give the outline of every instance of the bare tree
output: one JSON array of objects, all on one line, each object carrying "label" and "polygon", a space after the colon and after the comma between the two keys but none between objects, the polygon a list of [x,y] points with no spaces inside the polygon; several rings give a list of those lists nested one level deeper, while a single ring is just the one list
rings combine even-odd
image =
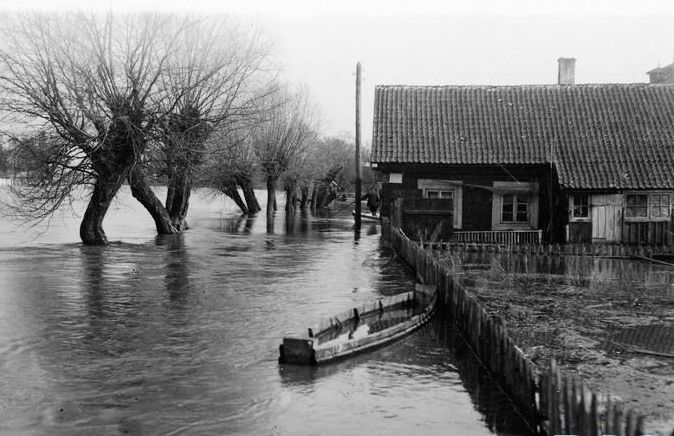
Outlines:
[{"label": "bare tree", "polygon": [[277,183],[282,174],[289,169],[316,136],[314,113],[304,93],[297,93],[284,95],[280,93],[269,99],[267,104],[270,109],[265,112],[265,120],[253,128],[252,133],[253,149],[258,160],[265,177],[267,192],[267,217],[271,216],[276,209],[276,195]]},{"label": "bare tree", "polygon": [[[243,131],[225,133],[216,131],[209,139],[210,158],[203,172],[202,180],[205,185],[215,189],[233,199],[242,212],[246,214],[254,214],[262,210],[253,190],[253,179],[258,166],[253,151],[250,138],[247,131]],[[243,194],[243,199],[239,193],[239,187]]]},{"label": "bare tree", "polygon": [[[176,103],[161,124],[162,136],[158,144],[159,170],[166,178],[168,187],[165,208],[173,226],[179,231],[185,229],[190,196],[195,174],[200,168],[210,149],[205,145],[210,134],[216,130],[222,135],[227,135],[247,125],[260,109],[260,101],[276,90],[269,83],[271,74],[266,65],[268,54],[267,44],[257,32],[246,32],[232,22],[220,17],[200,19],[187,30],[179,41],[176,49],[168,61],[162,83],[170,94],[175,97]],[[138,189],[141,198],[152,215],[164,216],[164,211],[157,210],[159,202],[152,199],[152,190]],[[134,174],[131,184],[140,188],[144,183],[141,174]],[[230,179],[235,180],[237,174],[231,174]]]},{"label": "bare tree", "polygon": [[80,237],[85,244],[104,244],[108,241],[101,225],[111,202],[125,180],[141,160],[147,145],[167,109],[173,107],[176,99],[162,90],[160,82],[173,46],[184,29],[184,21],[161,15],[96,16],[79,13],[60,15],[4,15],[2,30],[3,45],[0,49],[0,86],[2,109],[11,125],[24,130],[43,132],[43,140],[30,142],[25,145],[36,162],[29,185],[16,191],[20,201],[20,211],[27,217],[38,219],[48,217],[84,185],[90,187],[89,202],[81,222]]},{"label": "bare tree", "polygon": [[354,155],[355,145],[352,139],[347,137],[324,137],[312,143],[306,154],[306,159],[304,176],[301,181],[302,199],[303,208],[309,201],[309,195],[311,190],[311,208],[319,208],[323,207],[336,198],[337,191],[347,189],[355,177],[348,177],[354,174]]}]

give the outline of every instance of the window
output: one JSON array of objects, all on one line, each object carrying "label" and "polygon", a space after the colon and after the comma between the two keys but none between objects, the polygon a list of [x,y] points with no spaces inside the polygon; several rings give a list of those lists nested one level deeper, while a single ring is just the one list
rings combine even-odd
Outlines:
[{"label": "window", "polygon": [[654,219],[661,218],[668,218],[670,214],[670,198],[669,194],[651,194],[649,197],[649,207],[650,217]]},{"label": "window", "polygon": [[626,197],[626,201],[625,216],[629,218],[647,218],[648,214],[648,195],[642,194],[627,194]]},{"label": "window", "polygon": [[423,198],[442,199],[451,199],[453,204],[454,223],[453,224],[455,229],[461,229],[462,223],[462,182],[457,180],[431,179],[418,179],[417,184],[417,188],[421,190]]},{"label": "window", "polygon": [[538,229],[539,202],[539,186],[537,182],[493,181],[492,200],[491,230],[498,231]]},{"label": "window", "polygon": [[504,194],[502,198],[502,202],[501,223],[527,223],[529,220],[529,196],[525,194]]},{"label": "window", "polygon": [[634,193],[625,195],[625,218],[629,220],[660,221],[669,219],[671,214],[671,207],[672,193]]},{"label": "window", "polygon": [[427,189],[425,198],[442,199],[453,199],[454,198],[453,191],[436,190],[432,189]]},{"label": "window", "polygon": [[574,194],[571,198],[571,218],[576,219],[590,218],[589,195],[587,194]]}]

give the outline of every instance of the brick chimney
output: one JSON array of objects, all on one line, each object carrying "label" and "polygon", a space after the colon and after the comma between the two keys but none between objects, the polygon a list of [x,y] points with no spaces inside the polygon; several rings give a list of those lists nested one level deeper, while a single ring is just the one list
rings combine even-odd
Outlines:
[{"label": "brick chimney", "polygon": [[575,66],[576,58],[568,58],[560,57],[558,60],[558,85],[575,85]]}]

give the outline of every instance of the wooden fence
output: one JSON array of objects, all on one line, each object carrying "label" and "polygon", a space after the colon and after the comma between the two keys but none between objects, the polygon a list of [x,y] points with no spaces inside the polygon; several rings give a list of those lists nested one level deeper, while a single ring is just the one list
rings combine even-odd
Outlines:
[{"label": "wooden fence", "polygon": [[539,245],[542,240],[542,230],[516,230],[512,231],[455,231],[451,236],[450,243],[480,243],[510,245],[533,244]]},{"label": "wooden fence", "polygon": [[635,415],[632,411],[623,411],[621,404],[612,404],[610,398],[599,404],[596,394],[585,388],[580,381],[563,376],[553,360],[550,368],[539,368],[527,358],[509,335],[501,318],[488,314],[451,273],[448,267],[420,243],[411,240],[401,231],[391,225],[385,218],[382,223],[382,236],[390,242],[398,254],[412,269],[420,280],[438,286],[441,309],[447,313],[465,337],[476,355],[508,394],[522,415],[537,433],[547,435],[567,434],[596,436],[606,434],[621,436],[643,435],[644,417]]},{"label": "wooden fence", "polygon": [[548,435],[608,435],[623,436],[644,435],[644,416],[635,414],[632,410],[624,410],[621,404],[613,403],[610,395],[606,395],[604,401],[600,402],[597,395],[588,389],[576,378],[564,376],[563,377],[553,358],[547,373],[543,374],[540,379],[541,416],[547,419],[541,424]]},{"label": "wooden fence", "polygon": [[635,256],[636,257],[670,256],[674,257],[674,252],[670,246],[650,246],[614,244],[516,244],[482,243],[463,243],[436,241],[419,241],[424,248],[444,251],[507,252],[532,255],[570,255],[624,258]]}]

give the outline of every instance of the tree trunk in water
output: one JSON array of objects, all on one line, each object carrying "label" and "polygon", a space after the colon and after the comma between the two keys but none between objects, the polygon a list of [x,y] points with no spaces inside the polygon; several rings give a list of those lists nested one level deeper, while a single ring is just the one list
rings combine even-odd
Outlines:
[{"label": "tree trunk in water", "polygon": [[310,200],[309,199],[309,189],[310,185],[303,185],[301,188],[301,192],[300,209],[305,210]]},{"label": "tree trunk in water", "polygon": [[241,197],[235,185],[231,185],[223,189],[223,193],[233,200],[240,209],[244,214],[248,214],[250,211]]},{"label": "tree trunk in water", "polygon": [[328,206],[328,204],[336,198],[336,193],[334,189],[331,185],[326,186],[320,186],[318,190],[318,208],[324,208]]},{"label": "tree trunk in water", "polygon": [[276,181],[272,176],[267,176],[266,184],[267,190],[267,217],[273,216],[273,213],[276,209],[276,198],[275,194],[276,190]]},{"label": "tree trunk in water", "polygon": [[237,181],[242,190],[244,197],[249,213],[253,214],[262,210],[257,199],[253,187],[252,182],[249,178],[243,177],[239,177]]},{"label": "tree trunk in water", "polygon": [[167,187],[167,191],[165,203],[164,202],[165,209],[168,209],[169,205],[172,205],[174,200],[175,194],[175,186],[172,185],[172,179],[173,178],[169,177],[169,182]]},{"label": "tree trunk in water", "polygon": [[317,210],[318,196],[318,186],[315,182],[312,186],[311,205],[311,210],[315,212]]},{"label": "tree trunk in water", "polygon": [[103,221],[111,203],[121,186],[125,178],[123,174],[107,174],[104,176],[99,176],[95,183],[94,188],[80,226],[80,237],[83,243],[87,245],[105,245],[108,241],[102,226]]},{"label": "tree trunk in water", "polygon": [[191,192],[191,178],[187,174],[181,173],[173,176],[169,182],[169,190],[167,193],[167,200],[166,209],[173,225],[178,231],[182,231],[188,228],[186,217],[189,206],[189,200]]},{"label": "tree trunk in water", "polygon": [[80,226],[80,236],[84,244],[91,245],[103,245],[107,243],[107,238],[102,227],[103,221],[111,202],[137,163],[138,157],[142,155],[145,145],[144,136],[138,134],[137,127],[141,125],[144,117],[143,112],[138,110],[134,103],[125,102],[113,104],[113,123],[104,129],[105,135],[101,145],[87,155],[91,160],[92,167],[97,176],[93,191]]},{"label": "tree trunk in water", "polygon": [[288,189],[290,190],[286,190],[286,201],[285,210],[288,214],[292,214],[291,215],[295,213],[295,206],[297,199],[297,197],[295,189]]},{"label": "tree trunk in water", "polygon": [[153,218],[158,234],[173,234],[181,232],[172,223],[168,212],[161,202],[156,196],[150,187],[141,168],[135,167],[128,176],[128,180],[133,197],[141,203]]}]

